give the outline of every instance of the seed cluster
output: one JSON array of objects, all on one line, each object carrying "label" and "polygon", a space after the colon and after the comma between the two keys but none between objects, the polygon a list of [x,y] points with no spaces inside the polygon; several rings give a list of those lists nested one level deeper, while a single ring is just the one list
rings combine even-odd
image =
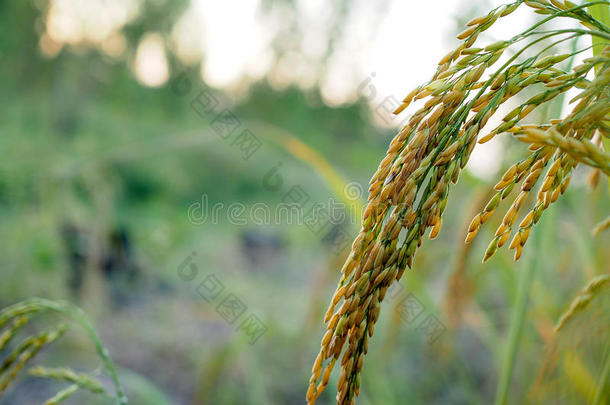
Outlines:
[{"label": "seed cluster", "polygon": [[[490,134],[494,136],[501,131],[512,133],[518,140],[529,144],[530,156],[510,167],[495,186],[496,193],[482,212],[476,215],[471,224],[465,242],[471,242],[479,228],[493,213],[502,199],[506,198],[517,184],[521,183],[521,190],[508,210],[485,254],[484,260],[488,260],[509,238],[513,224],[526,198],[538,181],[542,179],[533,207],[522,220],[510,244],[510,249],[515,249],[515,260],[519,259],[532,227],[538,222],[546,208],[565,192],[570,181],[572,171],[579,163],[583,163],[610,176],[610,154],[602,149],[602,137],[609,137],[610,133],[606,117],[610,111],[610,47],[606,47],[599,57],[586,59],[582,65],[575,67],[572,74],[563,74],[557,77],[569,77],[572,84],[578,78],[577,82],[582,90],[571,102],[580,100],[569,114],[562,120],[551,120],[549,124],[541,125],[518,125],[518,121],[514,121],[526,107],[520,106],[502,119],[504,123]],[[601,66],[599,72],[591,82],[582,77],[596,66]],[[479,142],[486,142],[491,137],[487,136],[482,138]],[[546,172],[542,175],[548,165]]]},{"label": "seed cluster", "polygon": [[2,394],[9,384],[11,382],[16,379],[17,375],[21,371],[28,361],[34,357],[45,345],[48,345],[62,336],[65,331],[65,326],[61,325],[58,327],[29,338],[21,344],[8,356],[4,360],[0,366],[0,375],[4,375],[0,383],[0,394]]},{"label": "seed cluster", "polygon": [[[512,204],[485,255],[488,260],[508,239],[514,222],[530,191],[543,178],[536,204],[521,222],[511,244],[518,258],[533,226],[540,218],[544,209],[567,189],[574,166],[581,162],[607,173],[610,158],[601,148],[601,138],[610,136],[606,115],[609,110],[610,46],[596,58],[590,58],[570,72],[565,72],[556,66],[573,55],[541,56],[558,43],[582,35],[600,32],[609,39],[608,28],[594,19],[580,7],[567,1],[518,1],[492,10],[488,15],[473,19],[458,37],[463,43],[442,58],[432,80],[409,93],[395,112],[400,113],[412,103],[420,100],[424,103],[392,141],[385,157],[370,182],[368,202],[363,215],[362,227],[342,269],[342,275],[325,317],[327,328],[314,364],[307,394],[308,404],[314,404],[327,385],[334,367],[339,361],[340,373],[337,385],[337,404],[353,404],[360,389],[360,374],[383,299],[391,284],[400,280],[407,267],[411,268],[417,248],[421,245],[424,234],[430,228],[429,238],[434,239],[440,231],[450,185],[456,183],[477,142],[485,142],[502,133],[511,133],[520,140],[529,143],[530,155],[511,167],[496,186],[496,192],[483,211],[476,215],[468,230],[467,241],[472,240],[481,226],[519,183],[521,190]],[[506,41],[500,41],[482,48],[473,47],[479,35],[502,17],[509,15],[523,3],[549,16],[526,31]],[[567,117],[544,126],[520,125],[522,120],[539,106],[572,88],[583,90],[575,100],[580,100]],[[479,139],[481,131],[503,103],[523,90],[535,85],[544,86],[544,90],[509,113],[498,127]],[[560,30],[537,32],[536,28],[550,19],[563,16],[578,19],[587,29]],[[531,47],[554,36],[562,38],[533,56],[517,62],[518,57]],[[482,79],[485,72],[498,61],[508,48],[520,45],[529,41],[488,77]],[[585,76],[595,70],[595,78],[589,81]]]}]

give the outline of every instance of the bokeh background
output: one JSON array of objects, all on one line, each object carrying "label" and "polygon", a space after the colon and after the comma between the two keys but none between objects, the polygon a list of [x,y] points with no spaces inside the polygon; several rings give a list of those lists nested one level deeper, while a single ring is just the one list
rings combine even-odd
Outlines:
[{"label": "bokeh background", "polygon": [[[68,300],[82,307],[91,317],[116,364],[132,404],[303,404],[310,372],[324,329],[322,319],[357,227],[369,180],[396,130],[410,112],[394,117],[390,112],[411,88],[431,77],[438,60],[458,44],[454,38],[466,21],[502,3],[495,1],[409,1],[194,0],[39,0],[0,2],[0,306],[34,296]],[[450,198],[439,239],[423,243],[413,266],[384,306],[364,367],[359,404],[489,404],[493,399],[503,362],[520,273],[528,266],[536,266],[510,390],[511,403],[586,404],[599,383],[610,334],[607,293],[556,335],[552,327],[580,289],[595,275],[610,272],[610,235],[593,238],[591,228],[609,213],[608,185],[604,178],[595,190],[587,186],[588,169],[577,169],[567,194],[544,215],[524,256],[516,265],[504,249],[483,266],[480,259],[501,215],[468,246],[462,243],[471,217],[483,207],[497,176],[527,150],[513,139],[499,138],[478,148]],[[77,329],[38,357],[40,363],[93,371],[99,364],[91,345]],[[25,376],[0,401],[0,405],[41,403],[58,390],[58,384]],[[540,16],[524,10],[481,37],[489,43],[517,34]],[[304,220],[316,202],[343,204],[342,221]],[[304,210],[275,216],[280,203],[297,197]],[[439,328],[432,338],[418,326],[422,319],[434,319]],[[110,403],[81,392],[66,403]],[[404,298],[420,306],[417,320],[404,315]],[[547,118],[560,115],[563,103],[554,103],[539,112]],[[318,403],[333,404],[336,375]],[[242,327],[246,319],[259,321],[259,334]]]}]

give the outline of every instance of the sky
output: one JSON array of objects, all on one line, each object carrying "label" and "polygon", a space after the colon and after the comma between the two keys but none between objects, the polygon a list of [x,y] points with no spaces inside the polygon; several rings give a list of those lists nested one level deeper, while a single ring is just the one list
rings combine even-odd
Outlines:
[{"label": "sky", "polygon": [[[247,89],[247,84],[267,76],[271,85],[278,89],[295,83],[305,90],[318,85],[324,102],[332,106],[352,102],[360,96],[367,98],[379,125],[398,127],[408,114],[396,118],[389,113],[390,100],[400,100],[414,87],[429,79],[439,59],[460,43],[452,37],[461,30],[457,21],[470,19],[468,7],[473,7],[472,2],[441,0],[417,1],[387,0],[386,8],[367,0],[354,0],[341,26],[342,33],[335,42],[326,64],[321,63],[328,50],[328,37],[339,14],[333,2],[321,0],[297,0],[298,19],[294,22],[280,2],[274,2],[270,11],[262,12],[260,0],[192,0],[172,30],[168,40],[151,31],[143,36],[131,64],[135,76],[144,86],[161,87],[171,76],[167,61],[167,49],[171,48],[186,64],[202,60],[201,77],[207,84],[237,95]],[[140,3],[136,0],[51,0],[46,22],[46,29],[41,38],[41,51],[51,57],[64,46],[87,43],[97,46],[111,57],[120,57],[125,48],[125,40],[120,32],[121,27],[137,16]],[[479,37],[488,43],[511,37],[522,30],[533,21],[533,13],[524,6]],[[480,177],[489,178],[494,176],[498,168],[502,139],[495,140],[475,149],[469,168]],[[282,55],[276,56],[272,45],[274,38],[292,45]],[[503,4],[502,0],[489,0],[477,5],[482,13]],[[299,38],[295,41],[287,28],[297,29]]]}]

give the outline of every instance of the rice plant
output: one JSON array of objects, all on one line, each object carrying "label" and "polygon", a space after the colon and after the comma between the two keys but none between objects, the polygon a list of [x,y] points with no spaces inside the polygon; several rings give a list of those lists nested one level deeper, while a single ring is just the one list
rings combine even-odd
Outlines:
[{"label": "rice plant", "polygon": [[68,368],[50,368],[39,366],[32,367],[29,371],[30,376],[48,379],[70,384],[44,403],[47,405],[52,405],[60,403],[79,390],[85,390],[96,395],[102,395],[114,399],[118,404],[127,405],[127,399],[120,384],[113,364],[97,333],[82,310],[67,303],[53,301],[37,298],[32,298],[0,310],[0,355],[5,355],[0,364],[0,397],[5,392],[7,387],[16,380],[25,367],[29,365],[36,354],[62,337],[68,328],[68,324],[60,323],[42,332],[25,338],[11,350],[9,346],[26,324],[30,322],[34,317],[47,315],[54,312],[58,313],[85,330],[96,348],[97,353],[103,362],[103,367],[113,381],[115,393],[111,394],[107,392],[99,381],[92,375],[77,372]]},{"label": "rice plant", "polygon": [[[400,280],[407,268],[411,268],[415,254],[426,232],[430,228],[429,238],[434,239],[440,231],[451,184],[456,184],[477,143],[485,143],[497,136],[508,134],[527,145],[528,153],[508,169],[494,187],[494,194],[482,211],[475,215],[468,229],[466,243],[472,241],[480,228],[496,211],[501,201],[510,197],[512,202],[483,257],[486,262],[513,237],[508,246],[515,251],[515,261],[520,258],[532,230],[546,210],[566,191],[575,168],[581,164],[588,166],[597,174],[610,175],[610,154],[603,149],[610,137],[610,27],[608,21],[608,1],[593,1],[578,5],[566,0],[519,0],[499,7],[467,23],[467,28],[457,36],[461,44],[441,59],[432,78],[409,93],[395,112],[400,113],[415,101],[423,104],[394,138],[370,183],[368,202],[363,215],[361,229],[342,268],[342,275],[324,319],[327,329],[314,364],[307,394],[308,404],[314,404],[327,385],[332,371],[338,361],[340,366],[336,400],[338,404],[353,404],[360,390],[360,374],[385,294],[391,284]],[[477,39],[480,34],[523,5],[545,17],[515,37],[490,44],[478,44]],[[573,89],[579,93],[570,100],[571,110],[561,118],[533,124],[524,121],[532,112]],[[488,132],[483,132],[487,123],[508,100],[527,89],[543,89],[503,117],[500,124]],[[591,46],[556,55],[558,45],[581,37],[593,38]],[[580,24],[579,28],[545,29],[543,24],[559,18],[574,20]],[[571,69],[564,67],[563,62],[592,49],[593,55]],[[519,223],[516,218],[527,206],[527,211]],[[596,232],[606,227],[602,224]]]}]

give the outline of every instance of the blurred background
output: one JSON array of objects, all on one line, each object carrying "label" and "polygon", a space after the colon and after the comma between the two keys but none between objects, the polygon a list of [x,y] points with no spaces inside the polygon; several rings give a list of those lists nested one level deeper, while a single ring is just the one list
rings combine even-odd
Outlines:
[{"label": "blurred background", "polygon": [[[412,2],[401,1],[209,0],[39,0],[0,2],[0,151],[0,303],[2,307],[32,296],[68,300],[82,307],[91,317],[117,366],[132,404],[303,404],[311,367],[325,329],[322,320],[358,224],[369,180],[408,111],[396,117],[390,113],[410,89],[430,78],[439,59],[458,44],[454,38],[466,21],[502,4],[498,1]],[[605,178],[595,190],[587,185],[588,169],[578,168],[567,192],[543,217],[519,264],[504,249],[483,266],[481,257],[502,215],[497,214],[470,246],[462,244],[470,218],[484,206],[497,176],[526,152],[526,146],[506,137],[478,147],[459,184],[452,189],[440,238],[423,244],[413,266],[386,301],[364,365],[359,404],[487,404],[492,402],[503,363],[520,272],[534,265],[534,275],[510,390],[511,403],[587,404],[599,383],[610,333],[607,293],[555,335],[552,328],[578,292],[593,276],[610,272],[610,234],[592,238],[591,228],[608,214],[609,196]],[[100,365],[91,344],[76,330],[39,356],[39,363],[91,370]],[[0,404],[41,403],[59,389],[55,383],[27,377],[9,389]],[[540,16],[522,9],[480,38],[488,43],[518,34]],[[110,403],[81,392],[65,403]],[[559,116],[562,102],[544,108],[536,118]],[[336,375],[318,403],[334,403]],[[283,202],[297,203],[298,211],[281,211]],[[423,320],[434,321],[434,334],[421,327]]]}]

